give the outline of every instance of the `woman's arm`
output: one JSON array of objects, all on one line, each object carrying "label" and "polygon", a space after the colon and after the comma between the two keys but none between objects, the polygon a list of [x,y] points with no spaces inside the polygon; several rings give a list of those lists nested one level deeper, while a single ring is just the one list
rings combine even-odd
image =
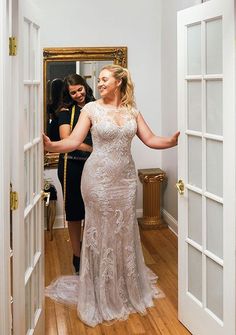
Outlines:
[{"label": "woman's arm", "polygon": [[140,113],[139,113],[137,117],[137,135],[144,144],[151,148],[156,149],[164,149],[173,147],[177,145],[178,141],[178,137],[181,133],[179,131],[174,134],[170,137],[164,137],[156,136],[151,130]]},{"label": "woman's arm", "polygon": [[[59,130],[60,138],[63,139],[68,137],[71,133],[71,128],[69,124],[62,124],[61,126],[60,124]],[[92,146],[89,145],[85,143],[83,143],[81,144],[75,149],[88,152],[92,152]]]},{"label": "woman's arm", "polygon": [[51,152],[58,152],[62,153],[69,152],[76,150],[83,142],[90,128],[91,124],[91,122],[86,112],[82,111],[80,114],[78,121],[75,127],[69,136],[59,141],[55,141],[53,142],[44,134],[43,133],[44,146],[45,150]]}]

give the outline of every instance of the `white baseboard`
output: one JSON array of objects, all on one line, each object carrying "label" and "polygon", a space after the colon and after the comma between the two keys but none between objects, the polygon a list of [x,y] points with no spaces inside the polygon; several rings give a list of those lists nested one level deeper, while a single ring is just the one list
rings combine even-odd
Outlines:
[{"label": "white baseboard", "polygon": [[172,230],[175,235],[178,236],[178,221],[164,209],[162,207],[162,216],[164,220],[168,225],[170,230]]},{"label": "white baseboard", "polygon": [[[164,220],[168,225],[169,229],[177,236],[178,236],[178,221],[173,217],[166,210],[162,208],[161,210],[162,216]],[[136,209],[136,213],[137,217],[138,218],[143,216],[143,209]]]},{"label": "white baseboard", "polygon": [[67,227],[67,221],[65,225],[64,224],[64,219],[65,219],[63,215],[58,215],[57,217],[56,215],[54,226],[53,228],[57,229],[62,228],[63,228]]},{"label": "white baseboard", "polygon": [[[59,229],[67,227],[67,222],[65,226],[64,224],[64,216],[62,215],[58,215],[57,217],[56,215],[54,226],[53,224],[53,229]],[[44,217],[45,226],[45,230],[47,229],[46,224],[46,217]]]},{"label": "white baseboard", "polygon": [[143,209],[136,209],[136,217],[139,218],[143,216]]}]

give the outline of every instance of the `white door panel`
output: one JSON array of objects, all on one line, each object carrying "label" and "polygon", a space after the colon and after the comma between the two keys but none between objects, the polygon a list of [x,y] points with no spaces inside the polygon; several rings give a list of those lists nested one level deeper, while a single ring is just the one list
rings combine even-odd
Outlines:
[{"label": "white door panel", "polygon": [[179,127],[181,134],[179,145],[179,178],[185,182],[185,194],[179,197],[179,319],[195,335],[235,335],[235,157],[235,46],[234,17],[235,9],[233,0],[213,0],[203,4],[187,9],[178,13],[178,109]]},{"label": "white door panel", "polygon": [[39,26],[35,20],[34,10],[30,2],[23,0],[14,2],[13,16],[15,24],[14,30],[18,40],[18,53],[14,60],[12,86],[12,91],[17,92],[14,110],[14,117],[12,121],[12,137],[16,139],[12,151],[11,175],[14,190],[17,190],[19,197],[19,209],[13,212],[13,335],[44,334],[44,252],[42,203],[41,196],[43,167],[42,162],[42,150],[41,135],[42,131],[41,90],[41,67]]}]

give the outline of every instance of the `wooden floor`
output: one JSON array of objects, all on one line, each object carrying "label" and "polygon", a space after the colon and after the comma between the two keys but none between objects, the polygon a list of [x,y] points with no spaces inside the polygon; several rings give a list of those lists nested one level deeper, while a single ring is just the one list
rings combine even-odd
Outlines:
[{"label": "wooden floor", "polygon": [[[155,300],[155,307],[149,308],[146,316],[141,316],[136,313],[131,315],[127,321],[118,321],[110,325],[99,325],[94,328],[89,327],[82,323],[77,317],[76,310],[54,302],[46,297],[46,328],[45,335],[134,335],[142,334],[149,335],[179,335],[190,334],[182,324],[177,320],[177,237],[167,228],[151,231],[142,231],[141,236],[146,264],[159,276],[158,285],[165,294],[165,298]],[[63,229],[58,230],[54,230],[54,237],[53,241],[49,241],[49,233],[45,232],[45,250],[46,248],[45,263],[46,267],[45,272],[47,286],[56,276],[72,273],[71,259],[72,259],[70,244],[68,241],[67,231]]]}]

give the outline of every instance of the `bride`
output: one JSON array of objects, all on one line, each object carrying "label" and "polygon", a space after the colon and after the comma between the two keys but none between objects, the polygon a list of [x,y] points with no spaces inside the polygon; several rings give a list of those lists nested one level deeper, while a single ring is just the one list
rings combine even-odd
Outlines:
[{"label": "bride", "polygon": [[60,141],[52,142],[44,135],[44,149],[51,152],[70,152],[77,148],[83,141],[89,130],[91,130],[93,145],[93,151],[85,164],[82,177],[81,188],[85,206],[85,225],[82,248],[81,263],[81,268],[79,276],[64,276],[57,279],[46,288],[46,295],[60,302],[77,305],[78,317],[88,325],[93,326],[106,321],[127,319],[130,313],[138,312],[145,315],[147,308],[153,306],[153,298],[157,298],[161,295],[156,286],[157,276],[147,268],[144,262],[136,216],[136,194],[137,182],[135,166],[131,153],[131,141],[136,134],[144,144],[153,149],[165,149],[177,145],[179,131],[171,137],[160,137],[153,134],[140,112],[135,108],[133,84],[128,70],[118,65],[108,65],[103,68],[99,76],[98,85],[101,99],[86,104],[82,110],[77,124],[70,136]]}]

